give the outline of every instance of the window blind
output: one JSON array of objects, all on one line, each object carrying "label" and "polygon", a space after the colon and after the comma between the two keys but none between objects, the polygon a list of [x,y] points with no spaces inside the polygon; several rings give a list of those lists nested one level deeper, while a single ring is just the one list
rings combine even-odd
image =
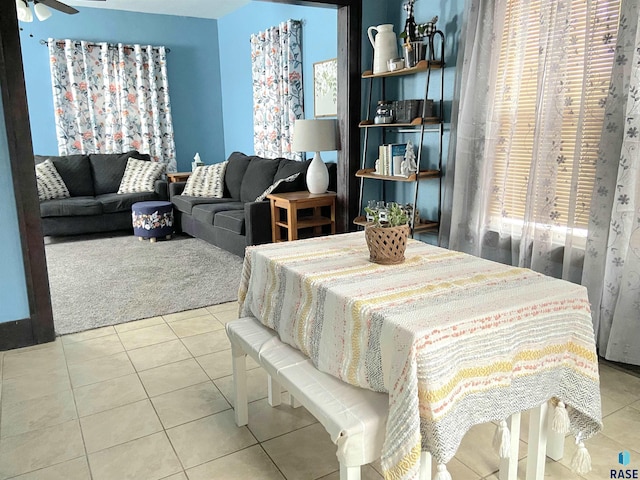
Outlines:
[{"label": "window blind", "polygon": [[[615,58],[615,47],[620,5],[620,0],[569,0],[563,8],[569,8],[568,19],[551,31],[543,23],[549,23],[549,0],[509,0],[500,50],[496,87],[494,118],[497,135],[493,184],[494,194],[488,209],[493,221],[526,219],[526,211],[535,211],[536,196],[542,191],[553,191],[552,208],[542,212],[536,211],[535,221],[587,229],[590,204],[593,191],[599,139],[605,122],[604,105],[608,93],[612,65]],[[557,59],[545,58],[544,46],[562,41],[564,77],[561,82],[565,92],[563,105],[554,104],[550,94],[537,94]],[[560,146],[543,145],[548,139],[536,137],[536,131],[546,122],[545,114],[549,111],[561,114]],[[555,168],[555,185],[529,185],[534,168]],[[541,157],[552,150],[556,152],[552,160]],[[539,201],[549,204],[547,197]]]}]

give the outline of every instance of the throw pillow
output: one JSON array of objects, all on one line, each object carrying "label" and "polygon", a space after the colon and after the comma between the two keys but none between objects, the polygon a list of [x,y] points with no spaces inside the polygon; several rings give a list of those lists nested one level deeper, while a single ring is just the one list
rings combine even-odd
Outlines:
[{"label": "throw pillow", "polygon": [[284,178],[280,179],[275,182],[265,190],[262,194],[257,197],[255,201],[257,202],[265,200],[267,196],[272,193],[277,193],[276,191],[280,185],[286,182],[293,182],[300,176],[300,172],[299,172]]},{"label": "throw pillow", "polygon": [[188,179],[182,195],[196,197],[205,197],[222,198],[224,194],[224,181],[225,171],[228,161],[220,163],[206,166],[197,166]]},{"label": "throw pillow", "polygon": [[120,194],[144,192],[153,192],[155,183],[165,171],[166,165],[150,161],[139,160],[134,158],[129,158],[117,193]]},{"label": "throw pillow", "polygon": [[62,198],[67,198],[71,196],[68,189],[51,160],[48,159],[43,162],[36,165],[35,167],[38,195],[40,201]]}]

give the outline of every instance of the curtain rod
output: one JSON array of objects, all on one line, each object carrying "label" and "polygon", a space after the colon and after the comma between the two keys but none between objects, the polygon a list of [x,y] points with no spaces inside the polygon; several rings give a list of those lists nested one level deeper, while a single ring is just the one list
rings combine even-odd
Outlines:
[{"label": "curtain rod", "polygon": [[[43,39],[41,39],[39,43],[42,45],[44,45],[48,46],[48,41]],[[98,46],[102,46],[100,44],[92,43],[88,43],[88,46],[94,47]],[[108,48],[117,48],[117,46],[116,45],[108,44]],[[129,45],[124,45],[124,48],[133,49],[133,46]],[[80,45],[82,43],[79,41],[74,41],[75,46],[76,45]],[[165,50],[168,54],[171,51],[170,48],[165,48]],[[64,45],[64,41],[57,42],[61,45]],[[143,49],[147,49],[147,47],[140,47]],[[159,48],[157,47],[151,47],[154,48]]]}]

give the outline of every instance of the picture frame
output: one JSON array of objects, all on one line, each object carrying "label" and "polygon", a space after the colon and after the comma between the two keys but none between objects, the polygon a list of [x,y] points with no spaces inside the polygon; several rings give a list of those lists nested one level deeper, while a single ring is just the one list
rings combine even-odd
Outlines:
[{"label": "picture frame", "polygon": [[337,116],[337,57],[322,61],[313,63],[314,99],[314,117],[333,117]]}]

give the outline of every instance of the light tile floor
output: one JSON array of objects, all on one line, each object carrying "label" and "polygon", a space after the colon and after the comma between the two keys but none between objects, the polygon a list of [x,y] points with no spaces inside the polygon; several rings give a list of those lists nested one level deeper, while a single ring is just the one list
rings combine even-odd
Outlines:
[{"label": "light tile floor", "polygon": [[[253,361],[248,361],[249,426],[236,428],[230,402],[232,385],[230,347],[224,331],[224,323],[236,317],[236,303],[231,303],[63,336],[53,343],[0,353],[0,480],[12,478],[24,480],[95,480],[154,479],[187,480],[238,479],[339,480],[335,448],[322,426],[303,408],[293,409],[285,405],[272,409],[266,402],[266,375]],[[636,465],[640,464],[640,379],[605,363],[600,368],[605,430],[589,442],[594,470],[584,478],[573,474],[567,466],[574,450],[573,439],[567,436],[565,458],[560,462],[547,461],[546,479],[609,479],[609,469],[616,468],[618,451],[629,450]],[[496,426],[486,423],[470,429],[449,469],[455,480],[497,479],[498,459],[489,446]],[[363,480],[381,479],[378,463],[363,468]],[[523,415],[520,457],[525,458],[529,416]]]}]

